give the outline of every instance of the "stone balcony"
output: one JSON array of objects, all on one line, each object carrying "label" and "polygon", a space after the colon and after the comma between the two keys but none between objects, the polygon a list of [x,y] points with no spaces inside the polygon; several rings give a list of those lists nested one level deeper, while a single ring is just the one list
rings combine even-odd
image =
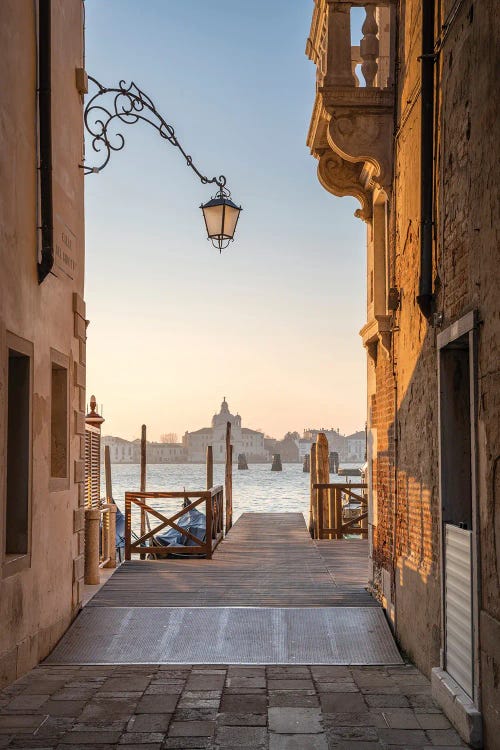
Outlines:
[{"label": "stone balcony", "polygon": [[[382,190],[388,193],[392,177],[392,142],[394,107],[393,63],[394,59],[394,8],[391,0],[315,0],[310,36],[307,41],[306,53],[317,67],[316,97],[307,142],[312,154],[319,160],[318,177],[325,189],[337,196],[351,195],[357,198],[362,206],[355,214],[366,221],[372,218],[374,191]],[[353,45],[351,35],[351,8],[356,13],[364,12],[360,45]]]}]

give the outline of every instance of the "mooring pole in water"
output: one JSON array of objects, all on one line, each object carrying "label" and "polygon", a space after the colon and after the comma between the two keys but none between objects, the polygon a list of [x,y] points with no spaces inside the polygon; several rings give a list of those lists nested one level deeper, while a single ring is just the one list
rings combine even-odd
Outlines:
[{"label": "mooring pole in water", "polygon": [[208,490],[213,487],[213,451],[212,446],[207,446],[206,455],[206,489]]},{"label": "mooring pole in water", "polygon": [[238,470],[248,470],[248,465],[245,453],[242,453],[238,454]]},{"label": "mooring pole in water", "polygon": [[231,434],[231,424],[228,420],[226,428],[226,455],[225,478],[226,511],[226,535],[232,526],[232,457]]},{"label": "mooring pole in water", "polygon": [[[141,461],[140,472],[140,492],[142,493],[146,492],[146,425],[142,425],[141,432],[141,453],[140,457]],[[145,534],[146,526],[146,514],[144,508],[141,506],[140,521],[140,531],[141,537]],[[141,561],[145,559],[145,555],[141,553],[140,557]],[[144,497],[141,502],[145,502]]]},{"label": "mooring pole in water", "polygon": [[330,471],[334,474],[338,474],[339,460],[339,456],[337,452],[333,451],[334,452],[330,452],[329,456],[330,466]]},{"label": "mooring pole in water", "polygon": [[272,464],[271,471],[282,471],[282,466],[281,455],[279,454],[274,454],[273,456],[273,460]]},{"label": "mooring pole in water", "polygon": [[106,502],[109,503],[113,501],[112,484],[111,468],[110,455],[110,449],[108,445],[106,445],[104,451],[105,474],[106,494]]},{"label": "mooring pole in water", "polygon": [[310,534],[313,538],[317,538],[317,516],[316,509],[317,505],[316,500],[316,492],[314,489],[314,484],[316,481],[316,444],[312,443],[311,448],[309,465],[310,469],[310,506],[309,529]]}]

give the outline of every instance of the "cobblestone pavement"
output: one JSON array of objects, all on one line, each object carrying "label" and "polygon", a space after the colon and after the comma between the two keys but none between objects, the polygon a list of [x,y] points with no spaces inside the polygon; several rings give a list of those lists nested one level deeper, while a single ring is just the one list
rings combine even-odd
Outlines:
[{"label": "cobblestone pavement", "polygon": [[39,667],[0,693],[0,747],[72,750],[96,748],[103,750],[120,747],[129,750],[203,749],[304,750],[362,750],[416,748],[447,748],[466,747],[432,700],[429,683],[415,667],[261,666],[154,666],[125,666]]}]

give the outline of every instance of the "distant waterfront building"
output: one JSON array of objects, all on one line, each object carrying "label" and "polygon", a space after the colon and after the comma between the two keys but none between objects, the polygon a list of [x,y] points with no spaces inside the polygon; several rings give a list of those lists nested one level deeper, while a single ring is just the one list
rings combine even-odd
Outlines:
[{"label": "distant waterfront building", "polygon": [[365,431],[358,431],[346,437],[347,445],[347,461],[354,462],[364,462],[366,459],[366,435]]},{"label": "distant waterfront building", "polygon": [[140,463],[140,440],[129,441],[119,437],[111,436],[104,436],[101,441],[101,450],[104,455],[104,448],[108,445],[110,453],[110,459],[111,463]]},{"label": "distant waterfront building", "polygon": [[185,459],[184,449],[182,443],[172,443],[152,442],[147,444],[147,458],[149,463],[183,463]]},{"label": "distant waterfront building", "polygon": [[344,462],[348,460],[348,448],[346,436],[340,434],[339,430],[333,428],[323,428],[317,429],[308,428],[304,429],[303,438],[311,442],[316,442],[319,432],[324,433],[328,441],[329,451],[332,452],[337,452],[339,455],[339,460]]},{"label": "distant waterfront building", "polygon": [[241,416],[231,414],[225,397],[219,413],[214,415],[212,419],[211,427],[207,427],[191,432],[187,431],[183,437],[183,447],[187,462],[192,463],[204,462],[206,458],[206,452],[207,446],[212,445],[214,460],[217,464],[225,460],[225,450],[226,428],[227,422],[231,422],[231,442],[233,446],[233,457],[236,462],[239,453],[245,453],[248,462],[259,462],[268,460],[269,455],[264,445],[264,433],[247,428],[241,427]]},{"label": "distant waterfront building", "polygon": [[[102,450],[102,459],[104,452],[104,447],[108,446],[110,450],[110,459],[111,463],[123,463],[135,464],[140,463],[140,440],[128,441],[122,438],[113,436],[107,436],[102,438],[101,444]],[[147,442],[146,452],[147,456],[147,462],[152,464],[173,463],[183,463],[185,459],[184,449],[181,443],[169,443]]]},{"label": "distant waterfront building", "polygon": [[[324,428],[318,429],[306,428],[303,432],[303,439],[299,440],[299,452],[302,458],[304,454],[309,453],[311,443],[316,442],[319,432],[324,433],[326,435],[330,452],[338,452],[340,462],[364,462],[366,459],[366,437],[364,429],[347,436],[341,435],[338,429],[331,428],[329,429]],[[309,445],[308,449],[305,448]]]},{"label": "distant waterfront building", "polygon": [[311,440],[302,438],[297,441],[299,456],[299,460],[302,462],[305,456],[310,454],[312,442]]}]

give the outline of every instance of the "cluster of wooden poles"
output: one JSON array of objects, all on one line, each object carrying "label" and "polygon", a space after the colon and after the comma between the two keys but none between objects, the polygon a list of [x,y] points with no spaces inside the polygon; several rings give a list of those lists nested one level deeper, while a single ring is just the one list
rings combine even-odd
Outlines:
[{"label": "cluster of wooden poles", "polygon": [[361,506],[367,505],[364,495],[359,495],[352,490],[357,489],[365,490],[367,485],[363,483],[347,485],[338,483],[330,484],[330,459],[328,441],[324,433],[319,433],[316,442],[311,445],[310,462],[310,499],[309,530],[313,538],[320,539],[342,539],[346,533],[360,534],[365,537],[367,532],[366,519],[367,515],[363,506],[361,514],[345,523],[343,516],[343,506],[342,502],[343,494],[360,502]]}]

